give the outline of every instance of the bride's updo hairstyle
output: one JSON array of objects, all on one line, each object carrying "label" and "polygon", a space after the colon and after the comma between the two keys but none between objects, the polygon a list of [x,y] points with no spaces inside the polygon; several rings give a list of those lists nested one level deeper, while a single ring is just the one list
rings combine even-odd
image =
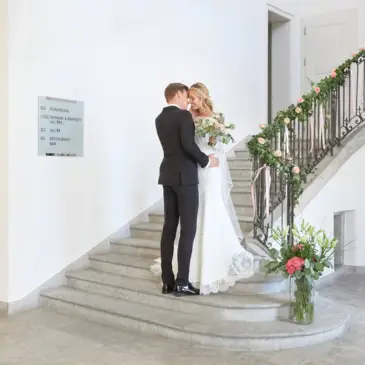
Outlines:
[{"label": "bride's updo hairstyle", "polygon": [[201,110],[203,112],[209,111],[213,112],[213,103],[210,97],[209,91],[208,88],[202,83],[198,82],[193,84],[190,88],[190,92],[194,93],[197,97],[201,99],[202,103]]}]

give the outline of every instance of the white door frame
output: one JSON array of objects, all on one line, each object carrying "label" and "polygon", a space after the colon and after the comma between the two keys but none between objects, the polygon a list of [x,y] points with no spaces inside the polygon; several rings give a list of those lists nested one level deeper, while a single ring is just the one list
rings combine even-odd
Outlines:
[{"label": "white door frame", "polygon": [[283,18],[288,21],[292,20],[293,19],[293,15],[269,3],[267,4],[268,10],[268,12],[270,12],[274,13],[282,18]]}]

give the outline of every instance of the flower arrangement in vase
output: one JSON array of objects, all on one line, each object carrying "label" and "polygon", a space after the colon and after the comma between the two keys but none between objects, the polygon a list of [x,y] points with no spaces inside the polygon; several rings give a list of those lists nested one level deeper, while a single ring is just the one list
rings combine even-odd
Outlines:
[{"label": "flower arrangement in vase", "polygon": [[311,225],[303,220],[300,227],[294,226],[291,230],[293,240],[293,244],[288,243],[289,226],[283,229],[274,229],[272,233],[272,237],[280,247],[276,248],[271,248],[269,252],[270,259],[265,265],[267,274],[274,273],[281,273],[290,279],[291,286],[293,317],[294,321],[299,324],[309,324],[313,322],[315,313],[315,292],[314,283],[322,276],[325,268],[332,268],[332,260],[337,241],[335,238],[330,239],[323,230],[317,230]]}]

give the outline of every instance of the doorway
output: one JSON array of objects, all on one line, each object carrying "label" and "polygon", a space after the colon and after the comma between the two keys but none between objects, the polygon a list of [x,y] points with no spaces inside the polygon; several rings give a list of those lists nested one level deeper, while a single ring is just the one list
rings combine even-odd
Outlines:
[{"label": "doorway", "polygon": [[302,92],[305,93],[309,91],[310,87],[309,81],[316,82],[329,75],[332,69],[343,63],[346,59],[350,58],[352,53],[357,51],[357,25],[358,14],[356,9],[351,9],[307,17],[302,20],[302,83]]},{"label": "doorway", "polygon": [[288,107],[291,103],[290,90],[291,90],[290,79],[290,34],[291,30],[290,23],[292,17],[289,13],[284,12],[277,8],[270,5],[268,11],[268,123],[269,125],[279,111]]},{"label": "doorway", "polygon": [[354,258],[355,251],[353,250],[356,243],[356,210],[350,210],[348,211],[335,212],[334,217],[334,237],[337,238],[338,242],[334,252],[334,267],[335,271],[341,268],[348,261],[353,262]]}]

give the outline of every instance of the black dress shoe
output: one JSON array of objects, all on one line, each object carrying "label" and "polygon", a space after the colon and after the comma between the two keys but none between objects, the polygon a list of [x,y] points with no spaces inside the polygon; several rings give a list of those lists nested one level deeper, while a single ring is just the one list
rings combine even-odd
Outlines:
[{"label": "black dress shoe", "polygon": [[200,289],[196,288],[190,283],[188,285],[190,290],[195,291],[196,293],[196,295],[200,295]]},{"label": "black dress shoe", "polygon": [[177,285],[174,291],[174,295],[179,297],[182,296],[200,295],[200,290],[192,286],[193,285],[189,283],[189,284],[185,286],[181,286]]},{"label": "black dress shoe", "polygon": [[165,283],[162,287],[162,294],[169,294],[173,292],[174,290],[174,286],[166,284]]}]

